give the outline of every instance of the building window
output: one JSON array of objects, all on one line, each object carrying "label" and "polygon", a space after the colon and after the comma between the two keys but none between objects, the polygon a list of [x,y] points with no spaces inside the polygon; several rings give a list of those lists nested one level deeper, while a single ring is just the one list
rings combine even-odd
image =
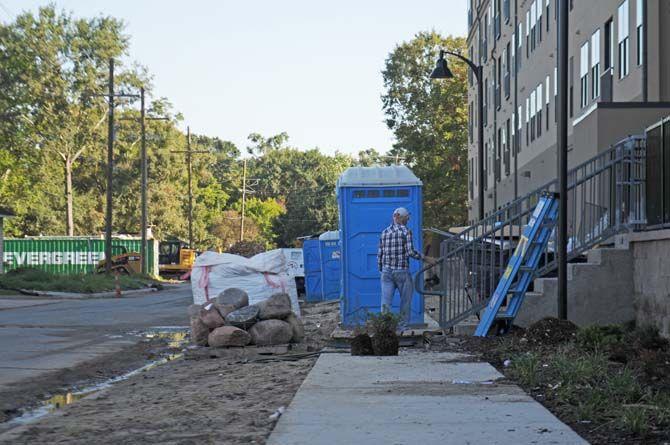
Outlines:
[{"label": "building window", "polygon": [[526,99],[525,117],[526,139],[526,145],[528,146],[530,142],[529,136],[530,134],[530,99],[528,96]]},{"label": "building window", "polygon": [[543,83],[540,83],[536,90],[536,109],[537,117],[536,121],[537,129],[537,136],[538,138],[542,135],[543,121],[542,115],[543,111],[543,101],[544,97],[543,92]]},{"label": "building window", "polygon": [[619,68],[619,79],[626,77],[629,73],[629,4],[628,0],[626,0],[618,7],[618,46]]},{"label": "building window", "polygon": [[503,0],[503,12],[504,18],[506,23],[509,23],[510,17],[510,0]]},{"label": "building window", "polygon": [[580,103],[581,109],[588,105],[589,100],[588,93],[588,68],[589,46],[588,41],[581,46],[580,57],[580,78],[581,88]]},{"label": "building window", "polygon": [[605,37],[604,64],[604,69],[607,70],[613,68],[613,64],[614,54],[613,55],[614,47],[613,22],[610,18],[605,24]]},{"label": "building window", "polygon": [[535,140],[536,134],[536,120],[535,118],[537,109],[536,96],[536,90],[533,90],[530,95],[530,138],[531,142]]},{"label": "building window", "polygon": [[505,175],[508,176],[510,175],[510,147],[510,119],[507,119],[505,125],[503,129],[503,141],[505,169]]},{"label": "building window", "polygon": [[550,100],[550,75],[546,76],[545,84],[546,106],[546,126],[547,132],[549,129],[549,122],[550,114],[549,110]]},{"label": "building window", "polygon": [[569,62],[569,80],[568,78],[569,86],[569,116],[571,119],[574,115],[574,57],[570,57]]},{"label": "building window", "polygon": [[516,70],[517,74],[520,70],[522,65],[522,57],[523,51],[522,53],[523,30],[523,22],[519,22],[516,37],[517,41],[517,45],[518,51],[517,49],[516,64]]},{"label": "building window", "polygon": [[546,0],[546,15],[545,13],[546,29],[547,33],[549,32],[550,28],[550,0]]},{"label": "building window", "polygon": [[485,77],[483,86],[484,90],[483,103],[483,116],[484,126],[485,128],[488,124],[488,106],[489,98],[488,79],[486,78]]},{"label": "building window", "polygon": [[519,106],[517,111],[516,118],[517,135],[516,140],[515,153],[518,154],[521,150],[521,146],[522,124],[523,106]]},{"label": "building window", "polygon": [[543,0],[537,0],[536,12],[537,18],[536,22],[537,24],[537,31],[538,45],[542,40],[542,31],[543,27],[542,26]]},{"label": "building window", "polygon": [[483,187],[485,191],[488,187],[488,176],[490,161],[490,156],[488,155],[489,151],[489,144],[487,141],[485,144],[485,169],[484,174],[482,180],[482,187]]},{"label": "building window", "polygon": [[468,107],[469,120],[468,131],[469,140],[472,144],[473,140],[473,124],[474,120],[473,109],[473,104],[469,102]]},{"label": "building window", "polygon": [[497,59],[497,63],[496,70],[497,68],[496,82],[496,88],[495,95],[496,105],[496,109],[499,109],[501,106],[501,91],[502,69],[502,57]]},{"label": "building window", "polygon": [[637,66],[642,65],[643,61],[644,44],[643,27],[643,0],[636,0],[636,26],[637,48]]},{"label": "building window", "polygon": [[530,16],[531,23],[530,25],[531,31],[530,29],[531,52],[535,50],[537,41],[536,39],[537,33],[536,27],[537,19],[537,4],[535,0],[531,3]]},{"label": "building window", "polygon": [[557,97],[558,87],[557,66],[555,66],[554,69],[554,122],[557,122],[558,110],[558,101]]},{"label": "building window", "polygon": [[469,193],[469,197],[472,201],[473,197],[473,167],[474,163],[472,158],[469,159],[468,177],[469,187],[468,186]]},{"label": "building window", "polygon": [[496,149],[495,158],[496,156],[495,169],[496,181],[501,181],[501,164],[502,158],[501,154],[502,136],[502,131],[503,131],[502,127],[499,127],[497,132],[496,145]]},{"label": "building window", "polygon": [[510,43],[508,42],[505,49],[503,53],[504,67],[504,86],[505,98],[509,100],[510,94]]},{"label": "building window", "polygon": [[[484,30],[481,33],[481,40],[480,38],[481,46],[481,53],[480,57],[481,57],[484,63],[486,63],[488,58],[488,53],[487,38],[488,32],[489,18],[488,14],[485,14],[484,21],[486,25]],[[480,29],[481,32],[481,26]]]},{"label": "building window", "polygon": [[494,30],[496,39],[499,39],[501,34],[501,26],[500,5],[500,0],[495,0],[495,4],[494,8],[495,10],[494,25],[495,29]]},{"label": "building window", "polygon": [[526,14],[526,54],[528,59],[530,55],[530,30],[531,26],[530,15],[530,11],[527,11]]},{"label": "building window", "polygon": [[591,85],[592,99],[596,100],[595,99],[600,96],[600,30],[596,30],[593,34],[591,38]]}]

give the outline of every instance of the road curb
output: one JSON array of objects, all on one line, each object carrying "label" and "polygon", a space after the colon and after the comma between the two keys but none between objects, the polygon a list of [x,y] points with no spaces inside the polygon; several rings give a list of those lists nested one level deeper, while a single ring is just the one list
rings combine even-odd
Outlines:
[{"label": "road curb", "polygon": [[[56,298],[63,299],[83,299],[106,298],[118,298],[115,291],[92,293],[82,293],[62,292],[42,291],[28,290],[20,289],[20,292],[26,295]],[[129,297],[159,291],[155,288],[145,288],[139,289],[125,290],[121,292],[121,297]]]}]

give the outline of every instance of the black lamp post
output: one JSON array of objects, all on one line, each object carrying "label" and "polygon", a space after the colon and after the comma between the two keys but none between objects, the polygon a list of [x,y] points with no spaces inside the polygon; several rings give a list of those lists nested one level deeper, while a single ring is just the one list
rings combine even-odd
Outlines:
[{"label": "black lamp post", "polygon": [[449,79],[454,77],[448,66],[445,54],[451,55],[456,57],[467,63],[472,70],[477,80],[478,92],[478,179],[479,177],[478,186],[478,216],[480,220],[484,219],[484,155],[484,128],[483,124],[484,120],[483,93],[483,67],[476,64],[472,61],[459,53],[446,50],[440,50],[439,58],[433,71],[430,76],[431,79]]}]

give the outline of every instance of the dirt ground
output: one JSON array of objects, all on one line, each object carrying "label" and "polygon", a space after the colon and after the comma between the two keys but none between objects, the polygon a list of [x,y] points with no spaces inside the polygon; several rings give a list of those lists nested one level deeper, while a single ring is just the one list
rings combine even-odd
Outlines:
[{"label": "dirt ground", "polygon": [[276,423],[276,416],[271,417],[277,410],[288,405],[317,358],[316,354],[309,355],[305,352],[319,350],[327,341],[338,320],[337,303],[318,303],[302,307],[306,341],[299,348],[307,355],[290,361],[266,355],[257,360],[242,360],[238,357],[211,358],[202,354],[189,355],[194,359],[177,360],[137,375],[110,388],[76,402],[37,422],[20,427],[0,436],[0,443],[24,444],[47,443],[89,444],[134,444],[157,443],[166,444],[215,443],[238,444],[263,444]]}]

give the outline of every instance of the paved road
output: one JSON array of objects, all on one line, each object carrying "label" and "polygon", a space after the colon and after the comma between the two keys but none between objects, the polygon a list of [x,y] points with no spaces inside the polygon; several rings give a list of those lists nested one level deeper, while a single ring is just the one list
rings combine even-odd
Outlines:
[{"label": "paved road", "polygon": [[186,308],[192,301],[189,285],[181,285],[163,291],[118,299],[112,298],[75,300],[53,299],[30,299],[0,298],[0,390],[22,379],[36,377],[45,372],[70,367],[82,362],[116,351],[137,341],[139,337],[132,333],[158,326],[188,326]]}]

